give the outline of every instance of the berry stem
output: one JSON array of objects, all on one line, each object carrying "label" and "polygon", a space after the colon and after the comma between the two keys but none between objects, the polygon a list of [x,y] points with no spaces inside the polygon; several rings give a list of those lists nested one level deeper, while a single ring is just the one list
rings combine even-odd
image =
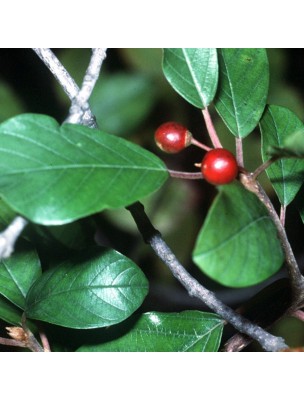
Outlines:
[{"label": "berry stem", "polygon": [[192,136],[191,140],[191,144],[203,149],[203,150],[210,151],[211,149],[210,147],[205,145],[202,143],[198,141],[194,138]]},{"label": "berry stem", "polygon": [[200,172],[187,172],[171,170],[168,170],[169,173],[171,177],[175,178],[186,179],[203,179],[202,173]]},{"label": "berry stem", "polygon": [[216,131],[213,124],[208,108],[206,106],[206,108],[202,110],[202,112],[205,122],[208,132],[210,138],[214,147],[216,148],[220,148],[224,147],[222,146]]}]

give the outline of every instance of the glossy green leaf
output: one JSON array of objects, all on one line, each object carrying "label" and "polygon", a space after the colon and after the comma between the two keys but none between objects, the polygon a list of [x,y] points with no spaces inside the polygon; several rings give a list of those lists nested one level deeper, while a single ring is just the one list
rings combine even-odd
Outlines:
[{"label": "glossy green leaf", "polygon": [[260,119],[265,108],[267,99],[269,82],[269,69],[267,55],[265,49],[221,49],[219,52],[219,82],[218,89],[215,100],[215,106],[217,111],[229,129],[236,137],[243,138],[253,131]]},{"label": "glossy green leaf", "polygon": [[277,236],[276,229],[265,208],[260,202],[255,195],[245,189],[238,183],[221,186],[220,191],[208,213],[206,220],[198,236],[193,255],[193,260],[204,273],[221,284],[232,287],[244,287],[256,284],[265,280],[279,270],[283,261],[283,253]]},{"label": "glossy green leaf", "polygon": [[26,241],[21,244],[19,243],[17,248],[13,254],[7,259],[0,261],[0,294],[5,297],[14,304],[22,309],[25,307],[25,298],[29,289],[35,280],[38,279],[41,274],[40,262],[37,253]]},{"label": "glossy green leaf", "polygon": [[28,318],[42,320],[54,324],[72,328],[86,329],[109,326],[120,322],[127,318],[140,306],[148,291],[148,282],[141,269],[126,257],[113,250],[100,247],[95,247],[78,255],[74,258],[61,264],[56,267],[45,272],[34,284],[28,294],[26,301],[26,314]]},{"label": "glossy green leaf", "polygon": [[165,165],[158,157],[144,149],[126,140],[80,125],[65,124],[60,127],[54,119],[45,115],[25,114],[9,120],[0,125],[0,192],[5,201],[17,212],[33,222],[46,225],[60,225],[95,213],[107,208],[117,208],[126,206],[148,195],[159,188],[164,182],[168,175]]},{"label": "glossy green leaf", "polygon": [[104,333],[103,342],[95,345],[85,345],[78,349],[78,351],[87,352],[188,352],[215,352],[219,349],[223,326],[223,321],[217,315],[209,313],[196,311],[186,311],[179,313],[171,313],[151,312],[141,315],[129,330],[122,335],[118,336],[116,327],[110,328]]},{"label": "glossy green leaf", "polygon": [[16,215],[16,214],[0,197],[0,229],[3,230],[7,227]]},{"label": "glossy green leaf", "polygon": [[11,303],[6,299],[0,295],[0,319],[12,325],[21,325],[22,311]]},{"label": "glossy green leaf", "polygon": [[[302,122],[293,112],[286,108],[272,105],[267,107],[260,124],[262,139],[262,157],[264,161],[270,158],[268,152],[271,147],[283,147],[287,139],[286,150],[291,150],[299,146],[298,151],[301,151],[299,139],[294,137],[294,133],[298,131],[304,135],[303,131],[304,127]],[[266,173],[271,181],[280,201],[282,205],[287,205],[293,200],[303,183],[304,177],[304,160],[293,158],[282,158],[274,163],[266,169]],[[291,144],[288,144],[288,140],[291,140]]]},{"label": "glossy green leaf", "polygon": [[210,48],[169,48],[164,49],[163,62],[163,71],[168,81],[171,85],[183,98],[196,107],[201,109],[207,107],[213,99],[217,88],[218,78],[218,66],[217,53],[216,49]]},{"label": "glossy green leaf", "polygon": [[90,101],[91,109],[97,120],[100,129],[110,133],[122,136],[126,136],[143,121],[151,110],[155,102],[157,93],[156,88],[152,81],[146,76],[138,74],[116,74],[103,77],[98,81],[91,96]]}]

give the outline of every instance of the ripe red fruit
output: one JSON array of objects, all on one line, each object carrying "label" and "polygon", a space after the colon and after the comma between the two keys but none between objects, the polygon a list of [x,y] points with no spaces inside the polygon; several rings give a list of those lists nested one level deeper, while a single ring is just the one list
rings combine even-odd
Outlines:
[{"label": "ripe red fruit", "polygon": [[155,133],[155,141],[159,148],[165,152],[170,153],[177,153],[179,152],[191,144],[192,135],[188,129],[184,126],[175,122],[167,122],[159,126]]},{"label": "ripe red fruit", "polygon": [[221,148],[216,148],[218,149],[213,149],[206,153],[202,161],[201,168],[202,173],[205,180],[212,184],[216,185],[220,185],[227,184],[231,182],[237,177],[238,173],[238,167],[237,162],[234,155],[229,151],[225,149]]}]

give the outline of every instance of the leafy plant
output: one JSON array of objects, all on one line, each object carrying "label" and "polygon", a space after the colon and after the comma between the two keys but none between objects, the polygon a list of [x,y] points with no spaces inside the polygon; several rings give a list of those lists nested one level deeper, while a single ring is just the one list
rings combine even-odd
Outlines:
[{"label": "leafy plant", "polygon": [[[56,332],[66,332],[65,349],[83,352],[120,351],[241,351],[253,340],[267,351],[290,350],[285,340],[271,332],[273,324],[284,316],[294,316],[303,320],[304,280],[286,233],[285,224],[287,206],[297,202],[302,216],[303,208],[298,200],[304,177],[304,139],[302,122],[289,108],[267,103],[269,88],[269,63],[266,49],[163,49],[162,72],[169,85],[163,90],[159,75],[145,63],[136,63],[136,53],[124,51],[124,57],[145,70],[134,74],[113,74],[108,70],[98,79],[102,65],[107,66],[106,49],[94,49],[80,89],[50,49],[33,49],[55,75],[71,102],[66,120],[60,125],[53,116],[33,113],[10,115],[0,125],[0,220],[3,230],[0,236],[0,319],[13,326],[7,328],[8,337],[0,337],[1,345],[25,347],[33,351],[47,351],[59,349]],[[180,109],[190,106],[191,112],[201,112],[208,133],[198,140],[195,127],[188,129],[185,121],[173,122],[179,114],[168,115],[170,123],[161,125],[152,112],[158,98],[168,103],[176,91]],[[199,302],[178,310],[153,308],[150,297],[155,278],[161,280],[164,288],[161,295],[166,303],[176,278],[185,289],[185,293]],[[256,287],[260,283],[266,287],[236,310],[219,299],[217,287],[225,287],[235,293],[242,288]],[[212,196],[204,219],[193,213],[189,185],[206,189]],[[259,130],[261,137],[260,155],[252,169],[246,165],[246,140],[257,136]],[[167,244],[147,214],[154,220],[165,220],[173,251]],[[189,155],[192,171],[171,168],[175,160],[181,160],[181,153]],[[226,322],[237,330],[225,343],[222,336]],[[138,231],[156,255],[152,258],[137,240]],[[185,268],[176,255],[184,245],[188,253],[182,257]],[[272,200],[272,190],[276,193],[280,208],[279,214]],[[182,231],[194,223],[197,233]],[[288,273],[288,280],[280,281],[279,271]],[[144,125],[150,112],[152,123],[149,129]],[[268,177],[267,186],[260,178],[265,171]],[[208,275],[211,290],[202,283]],[[153,131],[157,132],[157,148],[153,142]],[[172,178],[182,178],[172,188]],[[221,148],[230,139],[229,151]],[[135,235],[130,215],[138,228]],[[68,63],[73,64],[73,56],[69,51]],[[179,238],[174,235],[178,219]],[[166,274],[164,264],[173,275]]]}]

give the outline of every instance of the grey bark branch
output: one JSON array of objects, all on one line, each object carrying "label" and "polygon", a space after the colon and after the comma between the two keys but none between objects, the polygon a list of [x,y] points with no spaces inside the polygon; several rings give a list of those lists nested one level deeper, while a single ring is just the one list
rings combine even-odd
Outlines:
[{"label": "grey bark branch", "polygon": [[146,215],[143,207],[141,203],[135,203],[127,208],[133,216],[138,228],[144,239],[152,248],[157,255],[167,266],[178,280],[186,289],[190,295],[198,298],[212,310],[238,330],[239,332],[244,333],[257,341],[267,351],[279,351],[288,347],[282,338],[271,335],[266,331],[257,325],[251,322],[227,306],[218,299],[213,292],[207,289],[191,276],[187,271],[180,263],[174,254],[162,238],[159,232],[155,229]]},{"label": "grey bark branch", "polygon": [[80,89],[75,97],[72,101],[72,104],[70,109],[68,119],[67,117],[66,122],[77,124],[81,123],[90,127],[96,127],[96,123],[94,118],[88,114],[89,106],[88,102],[99,76],[100,71],[103,63],[106,57],[106,48],[97,48],[92,50],[92,54],[89,65],[85,74],[82,85]]},{"label": "grey bark branch", "polygon": [[20,216],[16,216],[13,220],[4,231],[0,233],[0,260],[3,259],[10,257],[10,256],[14,250],[15,243],[23,230],[27,224],[27,220]]},{"label": "grey bark branch", "polygon": [[[74,80],[52,51],[47,48],[32,48],[38,56],[48,68],[53,75],[59,83],[62,88],[68,96],[72,102],[78,94],[80,89]],[[94,117],[92,113],[88,107],[85,113],[84,118],[89,121],[95,121]],[[96,127],[95,123],[93,127]]]},{"label": "grey bark branch", "polygon": [[77,95],[79,91],[79,87],[71,76],[52,51],[48,48],[32,48],[38,56],[48,68],[59,83],[62,88],[71,100]]}]

